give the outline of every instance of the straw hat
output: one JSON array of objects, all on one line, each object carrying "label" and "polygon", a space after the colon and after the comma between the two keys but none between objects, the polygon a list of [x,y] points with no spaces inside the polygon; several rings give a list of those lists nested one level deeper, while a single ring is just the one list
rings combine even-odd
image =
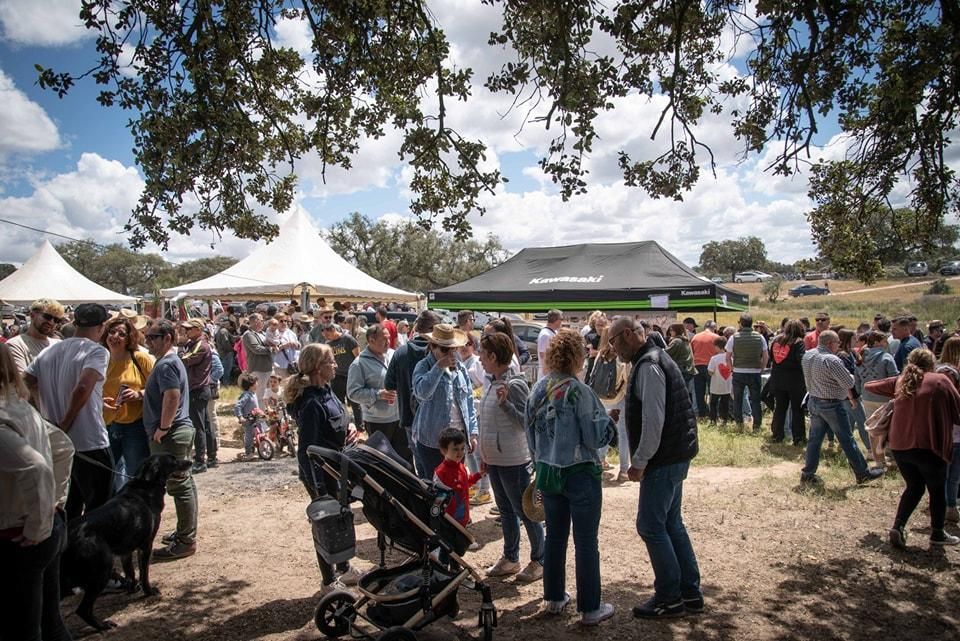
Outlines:
[{"label": "straw hat", "polygon": [[434,326],[432,333],[425,334],[430,343],[443,347],[461,347],[467,344],[467,338],[465,333],[449,324],[438,324]]},{"label": "straw hat", "polygon": [[149,318],[143,315],[139,315],[133,310],[125,308],[121,308],[120,311],[110,312],[110,320],[119,317],[125,318],[133,323],[135,329],[141,331],[146,328],[149,322]]},{"label": "straw hat", "polygon": [[545,521],[545,513],[543,505],[542,494],[535,486],[536,481],[532,480],[525,490],[522,497],[522,508],[525,515],[531,520],[537,522],[541,522]]}]

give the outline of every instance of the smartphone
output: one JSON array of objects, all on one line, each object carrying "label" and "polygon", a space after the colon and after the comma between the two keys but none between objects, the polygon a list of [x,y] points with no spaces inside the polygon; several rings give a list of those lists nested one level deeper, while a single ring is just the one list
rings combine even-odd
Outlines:
[{"label": "smartphone", "polygon": [[126,402],[122,400],[123,393],[129,388],[126,384],[121,384],[118,392],[117,399],[115,404],[120,405]]}]

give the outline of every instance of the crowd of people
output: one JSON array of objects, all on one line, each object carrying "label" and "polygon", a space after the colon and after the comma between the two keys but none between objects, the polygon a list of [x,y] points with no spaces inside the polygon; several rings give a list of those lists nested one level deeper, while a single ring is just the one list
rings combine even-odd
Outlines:
[{"label": "crowd of people", "polygon": [[[815,485],[823,440],[837,440],[859,484],[881,476],[888,465],[882,439],[906,483],[888,539],[897,547],[905,546],[908,520],[926,490],[930,495],[931,544],[960,543],[944,527],[956,521],[960,458],[960,334],[933,320],[924,336],[912,317],[877,318],[854,329],[831,325],[828,313],[817,314],[812,328],[806,319],[784,319],[776,333],[745,313],[734,328],[688,318],[663,328],[632,317],[593,312],[581,330],[566,328],[561,310],[550,310],[537,342],[537,375],[528,379],[522,368],[532,357],[506,318],[494,318],[476,332],[474,313],[463,309],[452,326],[431,311],[420,312],[412,326],[390,320],[386,307],[373,307],[376,323],[367,324],[364,309],[348,306],[302,313],[295,304],[244,315],[229,308],[214,321],[150,319],[126,310],[111,313],[99,304],[78,305],[69,319],[61,303],[44,298],[31,305],[28,325],[0,346],[0,562],[16,571],[16,585],[31,586],[10,596],[29,613],[20,638],[68,638],[52,599],[66,522],[105,503],[152,453],[193,460],[192,469],[172,476],[166,487],[176,507],[177,525],[164,534],[154,558],[173,560],[197,553],[197,489],[192,476],[220,465],[216,404],[222,386],[238,383],[243,390],[233,411],[244,432],[244,460],[253,459],[252,444],[261,408],[282,406],[297,421],[299,476],[311,499],[336,494],[336,479],[313,467],[305,452],[311,444],[339,450],[378,431],[422,479],[442,482],[454,491],[447,512],[465,527],[471,524],[470,507],[492,502],[503,534],[502,554],[486,575],[543,583],[544,613],[561,614],[572,598],[565,585],[567,548],[572,531],[575,552],[576,608],[584,625],[596,625],[615,613],[603,599],[598,537],[603,502],[602,477],[616,451],[614,481],[640,483],[636,530],[646,546],[656,579],[652,596],[632,609],[638,618],[676,617],[704,610],[698,562],[682,518],[683,483],[698,449],[698,421],[759,432],[765,407],[773,412],[769,440],[806,447],[800,483]],[[331,565],[317,554],[324,592],[356,583],[360,574],[347,562]],[[543,520],[524,510],[524,493],[532,484],[542,497]],[[521,532],[529,548],[527,563],[521,563]]]}]

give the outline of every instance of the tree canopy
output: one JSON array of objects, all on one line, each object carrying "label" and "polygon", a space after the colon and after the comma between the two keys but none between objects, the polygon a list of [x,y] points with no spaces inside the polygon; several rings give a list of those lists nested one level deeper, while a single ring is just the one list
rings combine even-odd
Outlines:
[{"label": "tree canopy", "polygon": [[57,250],[68,263],[86,277],[111,290],[130,295],[138,296],[154,293],[163,288],[208,277],[225,269],[236,263],[236,259],[225,257],[204,258],[173,265],[158,254],[146,254],[134,251],[120,244],[99,245],[91,241],[72,241],[58,245]]},{"label": "tree canopy", "polygon": [[765,269],[767,262],[765,245],[761,239],[754,236],[740,238],[736,240],[710,241],[703,246],[699,261],[700,270],[709,274],[730,274],[732,281],[734,273],[743,271]]},{"label": "tree canopy", "polygon": [[[656,197],[681,198],[714,163],[712,151],[697,134],[706,118],[726,117],[745,157],[773,146],[777,151],[767,170],[785,175],[794,172],[825,139],[824,122],[837,122],[850,144],[846,159],[855,165],[847,210],[832,209],[828,215],[863,214],[879,201],[890,218],[898,185],[908,184],[907,202],[922,220],[917,231],[929,235],[948,213],[957,213],[960,183],[948,160],[960,99],[960,9],[955,0],[810,0],[705,0],[482,0],[503,15],[502,27],[488,37],[491,46],[509,49],[515,58],[485,80],[486,88],[514,96],[514,108],[530,110],[527,123],[557,132],[540,163],[565,198],[587,191],[589,177],[583,162],[597,138],[596,120],[626,95],[665,99],[658,121],[644,124],[660,147],[649,158],[619,152],[624,180]],[[482,141],[465,139],[444,120],[448,103],[470,98],[472,70],[452,63],[449,43],[425,0],[180,0],[82,0],[81,20],[97,34],[98,65],[84,73],[38,68],[40,84],[65,95],[79,78],[88,75],[101,86],[99,102],[131,110],[130,128],[147,186],[127,226],[135,248],[150,239],[164,246],[171,231],[187,234],[194,225],[254,239],[277,231],[255,208],[256,203],[284,211],[294,199],[296,159],[316,150],[325,166],[349,167],[361,136],[380,137],[392,126],[404,134],[398,153],[413,168],[411,210],[424,221],[438,220],[461,238],[469,234],[468,212],[483,211],[479,197],[503,180],[499,172],[478,169],[487,149]],[[279,19],[304,21],[313,37],[309,57],[275,43]],[[857,263],[871,264],[860,244],[851,245]]]},{"label": "tree canopy", "polygon": [[374,278],[404,290],[425,292],[466,280],[499,264],[507,258],[507,254],[496,237],[490,236],[483,242],[476,240],[457,240],[452,235],[439,232],[408,221],[394,225],[381,220],[375,223],[368,217],[353,213],[346,219],[333,225],[324,235],[328,243],[337,253]]}]

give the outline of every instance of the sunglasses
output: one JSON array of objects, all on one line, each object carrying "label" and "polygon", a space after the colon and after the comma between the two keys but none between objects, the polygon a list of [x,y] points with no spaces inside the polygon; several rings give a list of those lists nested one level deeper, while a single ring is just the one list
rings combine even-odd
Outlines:
[{"label": "sunglasses", "polygon": [[165,337],[164,336],[164,334],[145,334],[145,339],[148,340],[154,340]]},{"label": "sunglasses", "polygon": [[442,353],[446,353],[450,352],[454,348],[446,346],[437,346],[437,349]]},{"label": "sunglasses", "polygon": [[612,344],[613,343],[622,337],[628,332],[632,330],[628,329],[625,329],[613,335],[608,337],[608,341]]},{"label": "sunglasses", "polygon": [[61,318],[45,312],[41,313],[41,315],[46,321],[54,323],[60,323],[64,320]]}]

